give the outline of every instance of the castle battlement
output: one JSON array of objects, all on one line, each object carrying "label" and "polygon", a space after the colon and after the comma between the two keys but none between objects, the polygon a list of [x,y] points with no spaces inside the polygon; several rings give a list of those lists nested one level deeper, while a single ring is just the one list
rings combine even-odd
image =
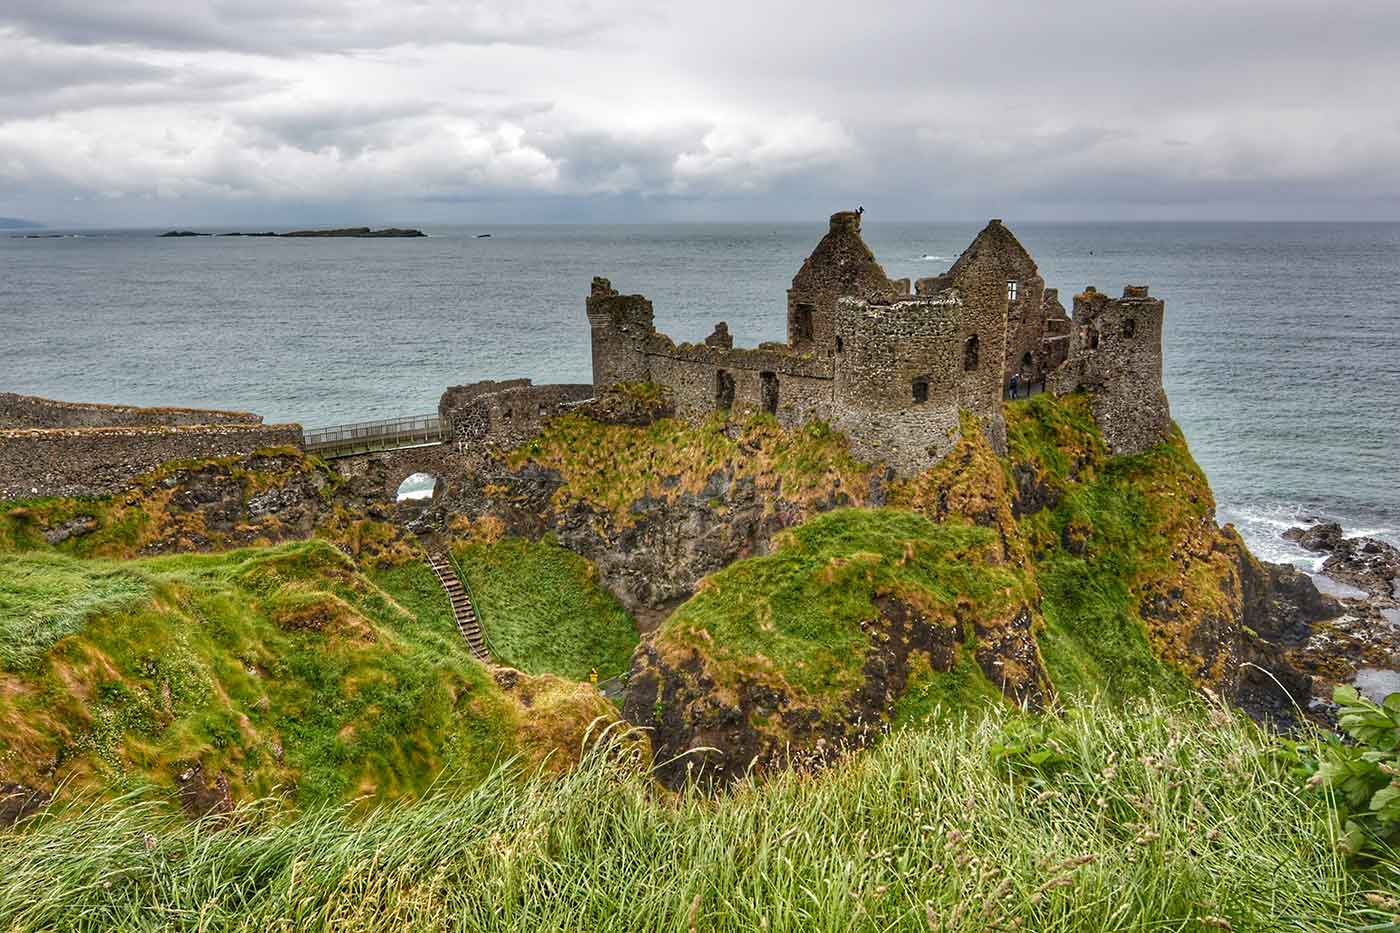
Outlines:
[{"label": "castle battlement", "polygon": [[671,388],[678,416],[697,421],[720,409],[745,414],[769,413],[787,428],[822,419],[847,434],[857,457],[888,463],[902,473],[915,472],[947,454],[959,437],[961,411],[976,415],[995,450],[1004,450],[1006,428],[1001,406],[1010,384],[1045,385],[1054,392],[1089,391],[1114,452],[1139,451],[1164,436],[1170,420],[1161,386],[1161,301],[1150,297],[1146,286],[1128,285],[1118,300],[1089,288],[1075,298],[1072,319],[1060,303],[1058,290],[1046,287],[1031,256],[998,218],[990,221],[946,273],[917,280],[890,280],[860,235],[861,213],[845,211],[831,215],[828,231],[799,269],[787,293],[787,343],[737,349],[723,321],[702,344],[678,344],[655,329],[652,305],[641,295],[620,295],[607,279],[594,279],[586,310],[592,333],[595,391],[624,382],[652,382]]}]

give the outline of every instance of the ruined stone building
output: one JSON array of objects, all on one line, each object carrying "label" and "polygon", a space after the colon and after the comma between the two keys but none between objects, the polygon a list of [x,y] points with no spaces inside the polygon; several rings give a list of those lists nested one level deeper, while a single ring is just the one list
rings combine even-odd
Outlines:
[{"label": "ruined stone building", "polygon": [[[347,475],[373,466],[382,473],[387,497],[410,472],[462,475],[484,455],[520,446],[560,413],[581,412],[609,422],[641,423],[611,405],[624,394],[606,391],[619,384],[650,383],[665,387],[676,415],[696,423],[721,410],[741,416],[767,412],[786,428],[821,420],[846,434],[856,457],[910,475],[943,457],[960,438],[962,411],[972,413],[997,451],[1006,449],[1002,400],[1013,376],[1058,394],[1087,390],[1107,442],[1114,453],[1140,452],[1166,435],[1171,423],[1162,381],[1162,303],[1140,286],[1129,286],[1118,300],[1089,288],[1074,298],[1072,320],[1040,276],[1033,259],[1000,220],[990,221],[945,274],[917,280],[890,280],[861,237],[859,213],[841,212],[796,274],[787,295],[787,341],[739,349],[722,321],[702,344],[678,344],[655,328],[652,304],[644,296],[619,294],[606,279],[595,279],[586,305],[592,343],[593,383],[577,385],[534,385],[527,379],[449,387],[439,402],[440,442],[338,460]],[[171,460],[248,454],[261,448],[305,445],[300,425],[264,425],[259,417],[242,413],[82,404],[0,394],[0,498],[49,495],[107,495],[139,475]]]},{"label": "ruined stone building", "polygon": [[701,345],[679,344],[655,330],[652,304],[641,295],[620,295],[606,279],[595,279],[587,305],[596,392],[621,383],[654,382],[672,390],[678,416],[697,421],[717,410],[773,414],[786,428],[814,420],[826,421],[850,437],[854,454],[911,473],[944,456],[959,439],[961,410],[976,415],[996,450],[1004,450],[1006,429],[1001,404],[1014,374],[1022,384],[1044,384],[1054,392],[1091,389],[1110,444],[1118,453],[1140,450],[1162,436],[1170,420],[1161,386],[1161,302],[1147,297],[1146,287],[1129,287],[1118,301],[1089,289],[1075,300],[1076,332],[1054,289],[1047,289],[1032,258],[1000,220],[991,220],[945,274],[915,281],[889,279],[860,234],[860,213],[842,212],[831,216],[829,231],[798,271],[787,294],[787,343],[737,349],[723,321]]}]

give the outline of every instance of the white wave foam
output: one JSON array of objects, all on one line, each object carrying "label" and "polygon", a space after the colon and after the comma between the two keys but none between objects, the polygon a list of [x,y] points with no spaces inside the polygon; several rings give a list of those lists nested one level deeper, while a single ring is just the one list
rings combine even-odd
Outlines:
[{"label": "white wave foam", "polygon": [[951,257],[938,256],[938,255],[925,254],[917,258],[919,259],[915,261],[949,261]]},{"label": "white wave foam", "polygon": [[1255,556],[1270,562],[1291,564],[1311,574],[1318,573],[1327,556],[1306,550],[1296,543],[1282,538],[1283,532],[1295,527],[1310,528],[1324,521],[1336,521],[1343,527],[1346,538],[1374,537],[1396,542],[1398,530],[1384,527],[1350,527],[1345,517],[1325,515],[1297,504],[1281,504],[1276,506],[1221,506],[1218,511],[1220,521],[1233,523]]}]

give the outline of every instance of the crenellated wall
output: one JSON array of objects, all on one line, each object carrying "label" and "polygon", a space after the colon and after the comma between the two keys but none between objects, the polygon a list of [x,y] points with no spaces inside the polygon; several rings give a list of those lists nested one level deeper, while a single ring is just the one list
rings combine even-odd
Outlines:
[{"label": "crenellated wall", "polygon": [[[1077,352],[1069,321],[1055,289],[1047,289],[1031,256],[1000,220],[991,220],[945,274],[916,281],[890,281],[861,237],[859,212],[832,214],[829,230],[795,276],[788,292],[788,342],[738,350],[722,322],[702,345],[678,344],[655,330],[652,304],[642,295],[620,295],[607,279],[595,278],[586,308],[592,336],[595,391],[625,383],[653,382],[670,390],[678,416],[695,422],[723,409],[741,415],[768,412],[787,428],[819,419],[840,427],[861,457],[890,464],[902,473],[914,472],[942,457],[956,443],[964,410],[976,416],[994,451],[1005,451],[1006,429],[1002,406],[1012,376],[1022,385],[1044,383]],[[1104,375],[1083,382],[1115,394],[1103,410],[1122,420],[1129,394],[1144,418],[1142,437],[1160,436],[1156,402],[1127,378]],[[1145,368],[1146,360],[1134,360],[1135,371]],[[1107,313],[1085,306],[1085,315]]]}]

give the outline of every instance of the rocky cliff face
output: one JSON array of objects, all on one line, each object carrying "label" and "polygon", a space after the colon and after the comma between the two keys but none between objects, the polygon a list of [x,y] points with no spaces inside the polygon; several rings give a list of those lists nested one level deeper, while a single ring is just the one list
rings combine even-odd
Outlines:
[{"label": "rocky cliff face", "polygon": [[0,510],[0,550],[50,545],[76,555],[127,558],[159,554],[214,551],[299,540],[317,536],[329,538],[354,555],[403,550],[408,516],[403,508],[380,500],[381,477],[371,475],[345,480],[324,464],[288,447],[242,456],[171,462],[130,482],[118,495],[96,499],[60,497],[16,502]]},{"label": "rocky cliff face", "polygon": [[509,534],[535,538],[547,533],[597,565],[601,580],[648,629],[692,594],[701,579],[740,558],[765,553],[776,533],[829,509],[878,501],[879,484],[869,467],[853,461],[840,437],[821,427],[786,433],[768,418],[742,424],[716,419],[697,428],[665,417],[638,425],[638,413],[629,410],[625,423],[604,423],[580,414],[555,419],[540,436],[508,455],[488,459],[456,489],[450,508],[476,519],[489,516],[502,521]]},{"label": "rocky cliff face", "polygon": [[[1302,574],[1254,561],[1234,530],[1216,525],[1212,493],[1178,434],[1140,455],[1111,456],[1086,398],[1040,399],[1008,407],[1009,453],[999,458],[970,424],[953,454],[919,476],[899,481],[850,458],[839,437],[818,432],[796,437],[762,421],[741,426],[717,420],[697,430],[663,419],[645,426],[603,425],[585,418],[559,419],[537,440],[486,465],[457,507],[503,521],[511,534],[550,534],[597,563],[601,579],[652,629],[634,659],[624,715],[651,729],[664,780],[721,780],[749,769],[817,762],[916,718],[934,702],[958,708],[987,695],[1034,706],[1055,695],[1210,689],[1281,725],[1292,721],[1296,704],[1306,709],[1311,680],[1290,652],[1337,609]],[[790,600],[766,576],[815,546],[798,544],[808,527],[827,528],[817,516],[850,505],[920,516],[932,524],[896,542],[846,532]],[[884,580],[950,527],[982,535],[980,546],[951,559],[961,574],[955,582]],[[937,597],[974,591],[993,578],[1010,597],[993,601]],[[712,587],[746,594],[739,603],[717,605]],[[823,607],[821,623],[803,619],[813,601]],[[840,576],[850,566],[863,567],[859,580]]]}]

